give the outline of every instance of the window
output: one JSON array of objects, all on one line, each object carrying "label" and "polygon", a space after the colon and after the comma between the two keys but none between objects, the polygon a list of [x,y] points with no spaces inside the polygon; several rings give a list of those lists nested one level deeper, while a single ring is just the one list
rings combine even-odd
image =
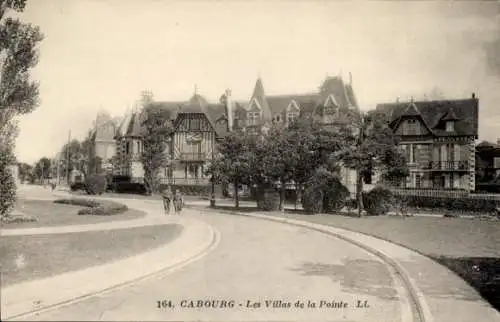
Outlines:
[{"label": "window", "polygon": [[194,118],[190,120],[190,130],[200,130],[200,119],[196,118]]},{"label": "window", "polygon": [[295,112],[291,111],[287,113],[287,119],[288,123],[292,123],[297,117],[297,113]]},{"label": "window", "polygon": [[404,125],[403,131],[403,135],[417,135],[418,133],[418,124],[417,120],[413,119],[410,119],[409,121],[408,119]]},{"label": "window", "polygon": [[259,116],[259,112],[248,112],[248,125],[257,125],[257,121]]},{"label": "window", "polygon": [[276,121],[279,122],[280,122],[280,117],[279,113],[276,117]]},{"label": "window", "polygon": [[454,122],[452,121],[447,121],[446,124],[446,131],[449,132],[453,132],[454,130]]},{"label": "window", "polygon": [[415,178],[415,186],[416,188],[420,188],[422,183],[422,179],[421,175],[417,174]]},{"label": "window", "polygon": [[130,142],[126,142],[126,152],[124,152],[128,155],[130,151]]}]

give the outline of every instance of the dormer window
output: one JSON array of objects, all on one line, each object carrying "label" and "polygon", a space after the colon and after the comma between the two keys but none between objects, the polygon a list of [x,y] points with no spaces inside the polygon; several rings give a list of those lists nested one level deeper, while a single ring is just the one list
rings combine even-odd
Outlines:
[{"label": "dormer window", "polygon": [[446,131],[449,132],[453,132],[454,130],[454,121],[447,121],[446,124]]},{"label": "dormer window", "polygon": [[257,125],[257,121],[259,116],[259,112],[248,112],[247,124],[250,125]]}]

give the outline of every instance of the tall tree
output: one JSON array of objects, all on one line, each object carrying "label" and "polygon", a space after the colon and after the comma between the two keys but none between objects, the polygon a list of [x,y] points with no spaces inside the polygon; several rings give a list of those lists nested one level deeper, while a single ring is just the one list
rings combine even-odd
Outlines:
[{"label": "tall tree", "polygon": [[263,175],[258,166],[259,155],[256,151],[258,142],[255,135],[250,134],[238,131],[232,133],[226,137],[217,145],[218,154],[208,167],[207,171],[216,182],[228,184],[232,184],[234,189],[235,201],[235,207],[239,208],[239,189],[241,185],[251,185],[263,180]]},{"label": "tall tree", "polygon": [[144,171],[144,179],[147,192],[151,194],[158,189],[158,179],[159,171],[167,166],[170,160],[168,150],[171,136],[173,132],[173,126],[170,120],[170,116],[169,112],[156,107],[151,104],[147,104],[141,112],[141,126],[142,148],[142,152],[140,156]]},{"label": "tall tree", "polygon": [[46,157],[41,157],[36,163],[34,169],[34,174],[36,178],[43,180],[48,179],[51,175],[51,161],[50,159]]},{"label": "tall tree", "polygon": [[35,109],[38,104],[38,84],[30,79],[30,73],[33,67],[37,64],[38,58],[37,45],[43,38],[39,28],[22,22],[19,18],[14,18],[12,14],[21,13],[25,8],[26,0],[1,0],[0,5],[0,139],[0,182],[2,182],[0,190],[0,217],[8,216],[15,201],[15,183],[8,168],[13,161],[14,142],[17,135],[17,125],[14,120],[16,116],[29,113]]},{"label": "tall tree", "polygon": [[338,153],[337,157],[348,167],[356,170],[357,174],[356,179],[356,197],[358,205],[358,216],[362,217],[362,212],[364,207],[362,194],[363,188],[363,179],[371,169],[380,170],[384,176],[391,176],[394,180],[395,176],[404,177],[408,175],[408,170],[405,165],[404,157],[397,148],[397,140],[389,126],[385,115],[375,111],[371,111],[367,113],[358,112],[351,114],[352,124],[352,129],[343,132],[343,140],[345,143],[345,148]]}]

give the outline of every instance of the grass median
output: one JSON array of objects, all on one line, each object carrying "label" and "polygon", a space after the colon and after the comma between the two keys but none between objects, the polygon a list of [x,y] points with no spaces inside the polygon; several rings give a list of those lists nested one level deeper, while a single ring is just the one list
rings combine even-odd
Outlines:
[{"label": "grass median", "polygon": [[373,236],[409,248],[438,262],[454,272],[478,291],[482,297],[491,303],[500,312],[500,222],[479,219],[461,218],[430,217],[368,216],[361,218],[353,217],[340,214],[336,215],[331,214],[309,215],[289,209],[284,212],[261,212],[254,206],[245,206],[237,209],[232,206],[219,204],[215,209],[232,212],[256,212],[270,216],[288,218],[337,227]]},{"label": "grass median", "polygon": [[32,228],[52,226],[77,225],[82,224],[92,224],[113,221],[122,220],[137,219],[146,216],[145,212],[132,209],[129,209],[118,215],[108,216],[82,215],[78,215],[78,212],[84,207],[80,205],[61,204],[48,200],[37,200],[19,199],[16,203],[15,210],[27,216],[37,218],[37,221],[8,223],[4,224],[3,228],[11,229],[24,228]]},{"label": "grass median", "polygon": [[105,263],[138,254],[166,244],[179,237],[183,229],[182,225],[172,224],[153,226],[103,231],[93,231],[76,233],[45,235],[8,236],[2,238],[0,246],[0,261],[2,285],[6,286],[21,282],[55,275]]}]

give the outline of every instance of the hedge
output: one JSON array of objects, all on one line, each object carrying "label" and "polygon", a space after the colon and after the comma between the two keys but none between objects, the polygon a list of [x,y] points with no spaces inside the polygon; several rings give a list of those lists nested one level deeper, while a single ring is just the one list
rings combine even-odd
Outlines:
[{"label": "hedge", "polygon": [[280,201],[280,195],[278,191],[274,188],[270,187],[260,187],[256,189],[256,196],[257,206],[259,210],[266,211],[271,211],[278,210]]},{"label": "hedge", "polygon": [[445,197],[414,196],[408,195],[404,197],[408,206],[414,208],[437,208],[449,210],[460,211],[487,213],[495,212],[497,207],[500,207],[500,201],[482,198],[466,197],[459,198]]},{"label": "hedge", "polygon": [[99,201],[88,199],[73,198],[71,199],[59,199],[54,201],[54,203],[82,206],[86,207],[81,209],[76,213],[79,215],[114,215],[122,213],[128,210],[128,208],[126,205],[110,201],[104,201],[106,200]]},{"label": "hedge", "polygon": [[101,174],[94,174],[89,176],[86,180],[85,187],[88,194],[101,194],[106,191],[107,184],[107,180],[105,175]]}]

